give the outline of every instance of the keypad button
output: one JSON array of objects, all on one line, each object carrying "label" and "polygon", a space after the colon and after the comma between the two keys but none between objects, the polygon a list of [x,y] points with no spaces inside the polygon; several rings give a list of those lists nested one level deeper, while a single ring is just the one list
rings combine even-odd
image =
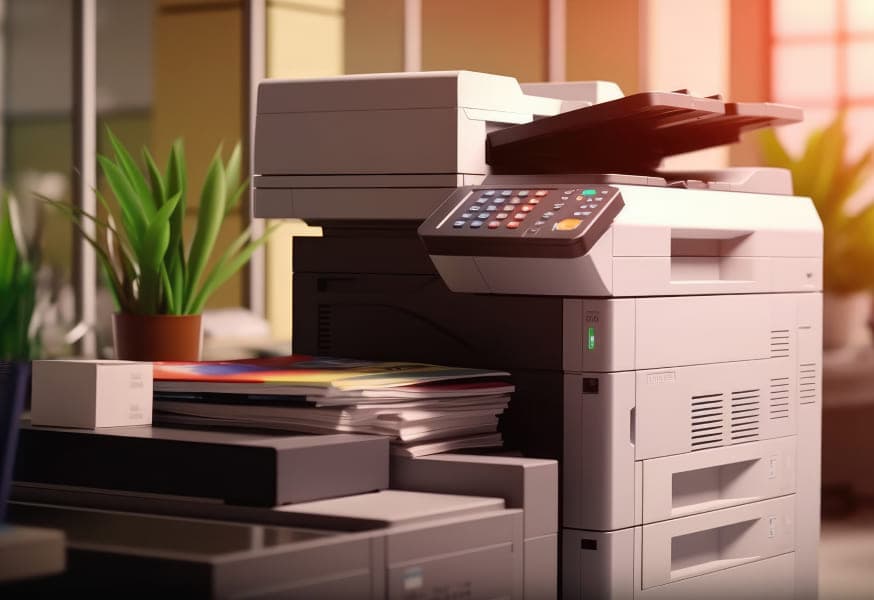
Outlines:
[{"label": "keypad button", "polygon": [[586,189],[582,191],[582,195],[587,196],[593,196],[597,193],[595,189]]},{"label": "keypad button", "polygon": [[493,205],[490,205],[486,207],[485,210],[489,212],[493,212],[497,210],[497,206]]},{"label": "keypad button", "polygon": [[537,190],[539,191],[535,192],[535,196],[540,197],[546,196],[548,192],[545,190]]},{"label": "keypad button", "polygon": [[535,225],[540,226],[545,224],[547,222],[543,220],[539,220],[535,222]]},{"label": "keypad button", "polygon": [[579,202],[585,200],[585,197],[581,195],[579,195],[574,199]]},{"label": "keypad button", "polygon": [[500,226],[500,222],[498,221],[492,221],[488,223],[488,228],[491,229],[495,229],[499,227]]},{"label": "keypad button", "polygon": [[573,213],[573,216],[578,217],[588,216],[592,214],[590,211],[578,211]]},{"label": "keypad button", "polygon": [[562,196],[561,199],[563,201],[567,201],[569,200],[569,196]]},{"label": "keypad button", "polygon": [[463,213],[461,216],[462,219],[469,219],[473,217],[473,214],[471,213]]},{"label": "keypad button", "polygon": [[506,201],[505,198],[501,197],[497,197],[499,198],[495,198],[491,201],[495,204],[502,204]]},{"label": "keypad button", "polygon": [[553,205],[553,210],[558,210],[564,207],[564,204],[562,203],[557,203]]},{"label": "keypad button", "polygon": [[501,213],[497,213],[495,216],[495,218],[499,220],[503,220],[507,218],[509,216],[508,213],[502,212]]},{"label": "keypad button", "polygon": [[490,197],[495,195],[496,191],[494,190],[488,190],[483,192],[484,196],[486,196]]},{"label": "keypad button", "polygon": [[569,189],[564,191],[564,194],[569,195],[573,194],[576,191],[572,189]]},{"label": "keypad button", "polygon": [[513,216],[513,219],[518,220],[522,220],[526,218],[527,216],[527,214],[523,213],[518,213]]},{"label": "keypad button", "polygon": [[512,191],[510,190],[503,190],[501,193],[502,196],[508,197],[512,195]]},{"label": "keypad button", "polygon": [[475,228],[480,228],[483,224],[483,222],[479,220],[475,220],[470,223],[470,227]]},{"label": "keypad button", "polygon": [[513,197],[509,202],[509,204],[516,205],[520,204],[522,202],[520,198],[516,197]]},{"label": "keypad button", "polygon": [[537,198],[531,198],[528,200],[528,204],[535,205],[539,204],[540,202],[541,201]]},{"label": "keypad button", "polygon": [[604,198],[602,197],[596,197],[594,200],[597,202],[602,202]]},{"label": "keypad button", "polygon": [[478,204],[475,204],[470,207],[470,212],[478,212],[482,210],[483,206]]},{"label": "keypad button", "polygon": [[554,212],[550,211],[546,211],[543,215],[543,217],[548,218],[554,216]]},{"label": "keypad button", "polygon": [[460,220],[453,222],[453,227],[456,228],[460,228],[464,226],[465,225],[465,221]]},{"label": "keypad button", "polygon": [[477,219],[481,219],[480,220],[489,218],[489,216],[490,216],[488,212],[482,212],[477,215]]},{"label": "keypad button", "polygon": [[534,208],[533,206],[529,205],[524,205],[520,207],[520,209],[521,211],[526,213],[531,212]]},{"label": "keypad button", "polygon": [[517,229],[520,225],[521,224],[517,221],[511,221],[507,223],[506,227],[509,229]]},{"label": "keypad button", "polygon": [[591,211],[583,211],[582,214],[584,216],[588,216],[592,214]]},{"label": "keypad button", "polygon": [[522,190],[517,193],[517,195],[520,197],[526,197],[528,196],[530,192],[527,190]]},{"label": "keypad button", "polygon": [[582,220],[573,218],[567,218],[560,221],[553,226],[556,231],[570,231],[576,229],[582,222]]}]

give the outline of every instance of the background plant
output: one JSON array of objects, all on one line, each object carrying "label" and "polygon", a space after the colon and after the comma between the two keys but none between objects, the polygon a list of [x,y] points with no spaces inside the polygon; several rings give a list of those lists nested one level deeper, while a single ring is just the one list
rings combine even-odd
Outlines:
[{"label": "background plant", "polygon": [[[248,186],[248,181],[241,181],[241,149],[237,143],[226,164],[222,160],[220,146],[210,163],[200,192],[196,226],[190,243],[185,242],[184,227],[188,188],[187,170],[182,140],[177,140],[172,144],[166,169],[161,171],[147,148],[142,149],[145,171],[139,168],[131,155],[111,131],[107,130],[114,157],[98,156],[98,162],[112,193],[111,202],[97,191],[97,196],[107,215],[104,221],[97,215],[87,214],[67,204],[44,198],[54,206],[68,213],[76,226],[95,249],[118,309],[123,312],[148,315],[155,314],[183,315],[200,313],[209,297],[250,259],[253,252],[265,242],[272,228],[259,238],[253,240],[250,229],[245,230],[224,250],[211,269],[206,269],[225,217],[236,208]],[[87,235],[83,226],[87,219],[96,224],[97,236]]]},{"label": "background plant", "polygon": [[0,195],[0,360],[30,360],[38,355],[38,343],[34,325],[34,310],[36,303],[36,291],[37,281],[35,264],[36,250],[28,247],[23,234],[16,201],[8,194],[4,192]]},{"label": "background plant", "polygon": [[874,167],[874,147],[868,149],[855,160],[850,160],[847,154],[848,141],[845,128],[845,115],[841,112],[830,124],[811,133],[801,154],[794,158],[780,142],[774,130],[770,129],[762,133],[761,142],[765,163],[769,166],[787,168],[791,172],[795,195],[811,197],[823,223],[824,235],[824,288],[838,293],[848,293],[868,289],[874,286],[874,204],[869,204],[855,213],[848,212],[847,203],[860,189],[870,176]]}]

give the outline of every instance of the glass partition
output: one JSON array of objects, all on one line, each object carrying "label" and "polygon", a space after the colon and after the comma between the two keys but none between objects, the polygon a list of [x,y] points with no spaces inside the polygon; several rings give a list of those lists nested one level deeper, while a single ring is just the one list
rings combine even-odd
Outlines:
[{"label": "glass partition", "polygon": [[6,0],[0,4],[4,19],[2,53],[3,84],[2,103],[2,184],[17,200],[21,210],[23,234],[35,251],[32,259],[38,263],[36,324],[39,328],[40,354],[48,357],[69,355],[73,350],[68,333],[75,323],[75,304],[72,283],[72,226],[66,217],[36,198],[38,194],[69,203],[72,197],[73,174],[72,63],[73,7],[71,0]]}]

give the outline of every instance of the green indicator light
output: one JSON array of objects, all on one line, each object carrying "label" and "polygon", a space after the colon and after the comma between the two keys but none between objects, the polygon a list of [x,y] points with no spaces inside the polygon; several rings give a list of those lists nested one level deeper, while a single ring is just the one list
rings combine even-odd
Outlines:
[{"label": "green indicator light", "polygon": [[582,195],[589,196],[595,195],[596,194],[596,190],[594,189],[585,189],[587,190],[583,190]]},{"label": "green indicator light", "polygon": [[587,346],[588,350],[594,350],[595,346],[595,327],[588,327],[587,338]]}]

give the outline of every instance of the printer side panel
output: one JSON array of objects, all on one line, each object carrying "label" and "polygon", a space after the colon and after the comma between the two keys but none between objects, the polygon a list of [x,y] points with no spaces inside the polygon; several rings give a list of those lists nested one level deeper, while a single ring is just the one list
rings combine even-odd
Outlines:
[{"label": "printer side panel", "polygon": [[797,519],[796,541],[797,545],[796,586],[798,598],[816,598],[818,594],[818,551],[820,535],[821,444],[822,378],[822,294],[806,294],[798,306],[798,350],[797,354],[799,402],[798,406]]}]

